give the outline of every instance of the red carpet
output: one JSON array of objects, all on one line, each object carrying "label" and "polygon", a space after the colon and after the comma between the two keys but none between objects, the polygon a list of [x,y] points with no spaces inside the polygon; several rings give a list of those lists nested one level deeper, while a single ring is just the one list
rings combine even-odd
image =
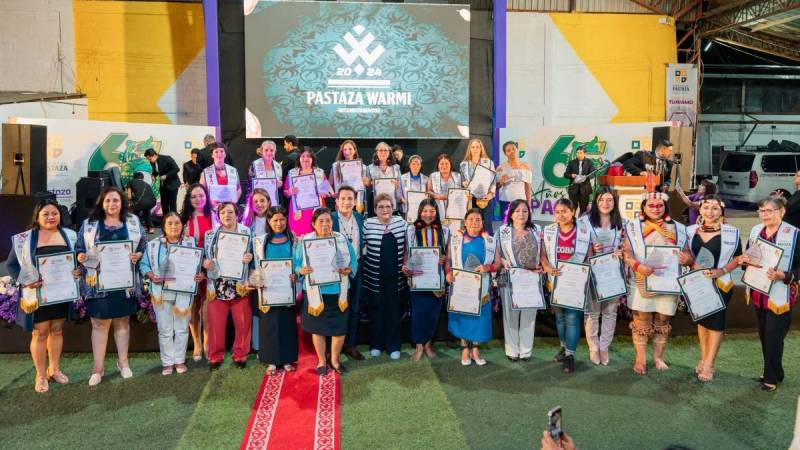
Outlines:
[{"label": "red carpet", "polygon": [[311,336],[300,331],[298,371],[287,374],[281,370],[274,377],[265,376],[253,406],[252,414],[248,423],[240,449],[245,450],[266,449],[316,449],[335,450],[340,448],[340,406],[341,390],[338,375],[332,371],[322,378],[315,371],[317,360],[311,341]]}]

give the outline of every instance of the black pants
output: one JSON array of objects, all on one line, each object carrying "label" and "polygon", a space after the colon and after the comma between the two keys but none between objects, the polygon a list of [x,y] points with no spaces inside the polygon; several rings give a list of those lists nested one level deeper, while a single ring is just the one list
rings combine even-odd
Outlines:
[{"label": "black pants", "polygon": [[757,319],[758,331],[761,344],[764,362],[763,369],[763,382],[770,384],[776,384],[784,380],[784,371],[782,365],[782,360],[784,345],[784,339],[787,334],[790,327],[791,317],[791,311],[778,315],[767,309],[757,308],[755,310]]},{"label": "black pants", "polygon": [[140,220],[145,229],[148,230],[153,227],[152,220],[150,216],[150,208],[146,208],[142,209],[134,209],[134,213]]},{"label": "black pants", "polygon": [[160,192],[162,215],[168,214],[166,213],[170,212],[177,212],[176,204],[178,191],[169,189],[161,188],[159,192]]},{"label": "black pants", "polygon": [[388,353],[400,350],[401,343],[400,336],[400,328],[402,312],[401,300],[397,277],[380,279],[380,292],[371,292],[370,312],[370,349],[384,350]]},{"label": "black pants", "polygon": [[355,347],[357,343],[357,333],[360,316],[360,301],[362,290],[361,282],[362,276],[359,270],[354,278],[350,280],[348,296],[348,308],[347,312],[348,316],[348,328],[345,343],[345,347]]},{"label": "black pants", "polygon": [[592,190],[590,181],[579,184],[573,184],[568,187],[568,196],[570,200],[576,208],[580,208],[580,214],[586,212],[589,203],[589,199]]}]

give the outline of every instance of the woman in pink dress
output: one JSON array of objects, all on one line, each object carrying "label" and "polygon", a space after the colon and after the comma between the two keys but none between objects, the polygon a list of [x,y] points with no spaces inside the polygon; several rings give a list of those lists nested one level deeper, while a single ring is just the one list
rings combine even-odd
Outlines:
[{"label": "woman in pink dress", "polygon": [[284,188],[284,194],[289,200],[289,228],[296,236],[301,237],[309,232],[313,231],[312,222],[312,217],[313,213],[316,208],[301,210],[295,204],[298,190],[295,186],[295,179],[300,176],[314,175],[316,182],[316,188],[320,198],[319,202],[319,206],[325,206],[325,198],[331,195],[331,189],[324,172],[324,170],[316,166],[316,159],[313,150],[309,147],[305,147],[298,157],[299,166],[291,169],[288,173]]}]

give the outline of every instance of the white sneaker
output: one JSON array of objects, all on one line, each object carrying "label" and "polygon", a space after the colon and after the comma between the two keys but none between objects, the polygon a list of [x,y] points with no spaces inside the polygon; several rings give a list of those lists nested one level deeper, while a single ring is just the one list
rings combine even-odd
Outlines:
[{"label": "white sneaker", "polygon": [[395,360],[396,360],[400,359],[401,353],[400,351],[394,351],[390,353],[390,359]]},{"label": "white sneaker", "polygon": [[477,365],[479,366],[483,366],[486,364],[486,360],[482,358],[479,358],[474,360]]},{"label": "white sneaker", "polygon": [[377,349],[373,349],[370,351],[370,355],[373,357],[378,357],[381,355],[381,351]]},{"label": "white sneaker", "polygon": [[119,371],[122,378],[124,379],[128,379],[133,377],[133,374],[130,368],[131,367],[120,367],[117,363],[117,367]]},{"label": "white sneaker", "polygon": [[88,383],[90,387],[96,386],[100,384],[102,380],[102,375],[97,373],[93,373],[90,377]]},{"label": "white sneaker", "polygon": [[472,360],[471,359],[467,359],[465,360],[461,360],[461,365],[464,366],[470,366],[472,364]]}]

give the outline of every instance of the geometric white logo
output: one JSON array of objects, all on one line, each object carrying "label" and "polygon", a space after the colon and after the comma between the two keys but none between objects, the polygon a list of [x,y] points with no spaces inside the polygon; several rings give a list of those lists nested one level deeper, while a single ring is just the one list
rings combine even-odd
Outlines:
[{"label": "geometric white logo", "polygon": [[[380,43],[371,51],[368,51],[368,47],[374,42],[375,38],[372,33],[368,33],[361,41],[357,40],[349,31],[343,37],[346,42],[352,49],[349,53],[339,42],[335,45],[334,50],[341,59],[349,66],[350,66],[360,58],[366,63],[368,67],[375,63],[376,60],[384,53],[385,49]],[[352,29],[358,37],[366,30],[362,25],[356,25]],[[362,67],[358,67],[358,72],[364,71]]]}]

